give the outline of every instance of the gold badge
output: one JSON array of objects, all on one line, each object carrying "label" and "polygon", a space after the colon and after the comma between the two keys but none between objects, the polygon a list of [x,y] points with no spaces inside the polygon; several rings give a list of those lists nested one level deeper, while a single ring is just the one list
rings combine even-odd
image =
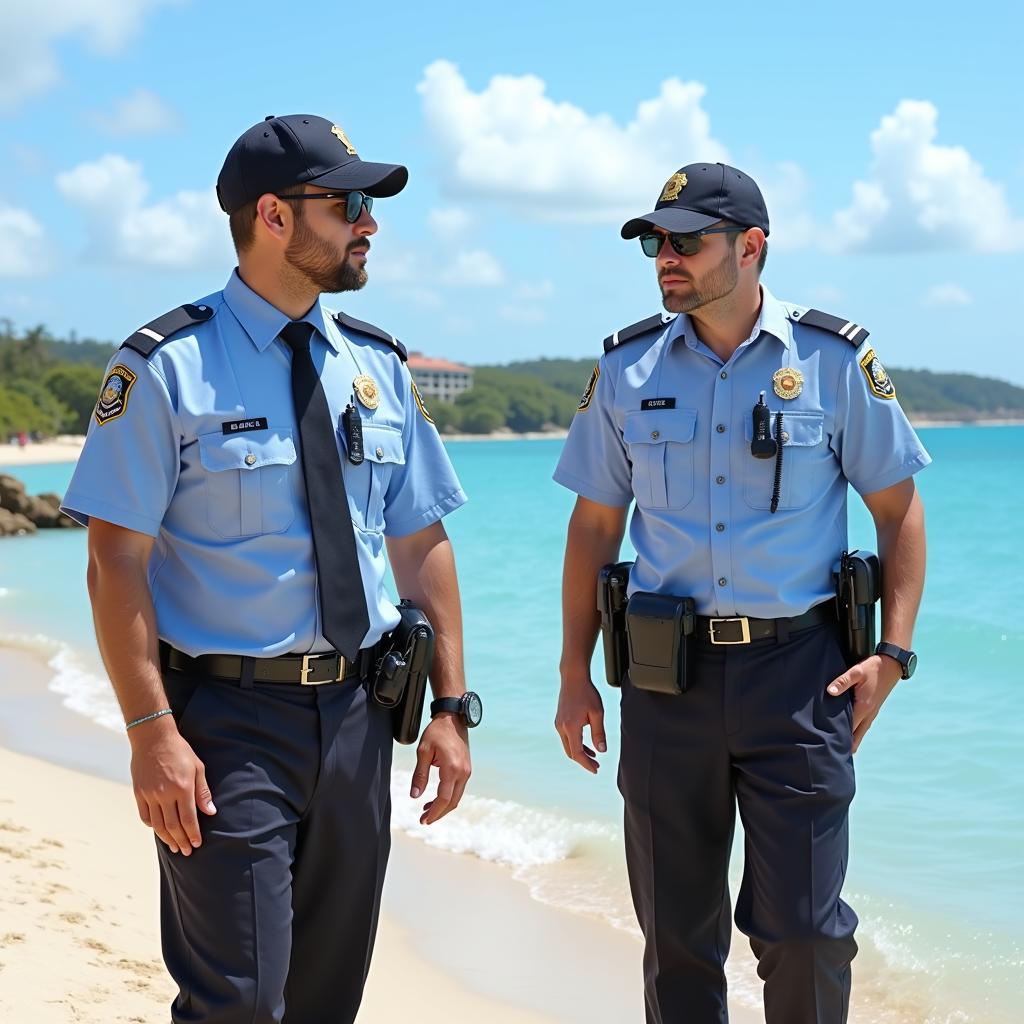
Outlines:
[{"label": "gold badge", "polygon": [[877,357],[873,349],[869,349],[861,359],[859,364],[867,379],[871,393],[880,398],[890,400],[896,398],[896,390],[894,384]]},{"label": "gold badge", "polygon": [[780,398],[787,400],[797,397],[802,391],[804,380],[802,373],[794,368],[785,367],[776,371],[772,376],[774,393]]},{"label": "gold badge", "polygon": [[357,150],[351,142],[342,128],[337,125],[333,125],[330,132],[334,134],[345,147],[349,155],[357,155]]},{"label": "gold badge", "polygon": [[123,364],[118,364],[113,367],[105,380],[94,414],[97,424],[102,425],[122,415],[126,409],[130,392],[137,378],[135,373]]},{"label": "gold badge", "polygon": [[593,397],[600,374],[599,366],[595,366],[578,406],[577,411],[585,411],[589,406]]},{"label": "gold badge", "polygon": [[412,381],[412,392],[417,408],[426,420],[432,424],[435,422],[424,405],[423,400],[415,381]]},{"label": "gold badge", "polygon": [[678,198],[681,191],[687,184],[688,180],[686,174],[677,172],[671,176],[665,185],[662,193],[658,202],[671,202]]},{"label": "gold badge", "polygon": [[380,393],[376,382],[369,375],[361,374],[354,379],[353,386],[356,396],[362,405],[371,410],[375,410],[380,405]]}]

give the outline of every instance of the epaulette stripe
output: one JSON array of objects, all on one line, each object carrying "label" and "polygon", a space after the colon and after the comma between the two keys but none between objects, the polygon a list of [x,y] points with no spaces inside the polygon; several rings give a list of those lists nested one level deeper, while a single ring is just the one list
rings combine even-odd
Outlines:
[{"label": "epaulette stripe", "polygon": [[335,313],[333,318],[338,326],[359,332],[384,342],[394,349],[403,362],[407,361],[408,355],[406,348],[397,338],[374,325],[349,316],[339,311]]},{"label": "epaulette stripe", "polygon": [[790,319],[799,324],[815,327],[836,334],[856,346],[862,342],[868,337],[870,332],[855,322],[846,320],[816,309],[809,309],[802,312],[796,310],[789,312]]},{"label": "epaulette stripe", "polygon": [[167,338],[190,326],[208,321],[214,316],[215,310],[207,305],[197,306],[190,304],[184,304],[153,320],[148,324],[138,329],[122,343],[121,348],[129,348],[148,359],[159,345]]},{"label": "epaulette stripe", "polygon": [[615,332],[604,340],[603,345],[605,353],[610,352],[617,347],[645,334],[658,327],[663,327],[673,319],[673,315],[657,314]]}]

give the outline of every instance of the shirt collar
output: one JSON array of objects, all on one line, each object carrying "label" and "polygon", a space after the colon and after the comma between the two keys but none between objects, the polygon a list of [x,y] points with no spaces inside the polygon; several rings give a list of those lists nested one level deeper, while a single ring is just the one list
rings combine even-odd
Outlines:
[{"label": "shirt collar", "polygon": [[[262,352],[270,346],[290,319],[287,315],[255,292],[242,280],[236,267],[223,291],[224,300],[258,351]],[[332,333],[327,330],[325,315],[319,298],[301,319],[313,326],[334,350],[338,351],[339,345]]]},{"label": "shirt collar", "polygon": [[[785,305],[775,298],[766,287],[761,285],[762,303],[758,318],[749,337],[738,348],[746,347],[756,341],[762,332],[768,333],[779,340],[788,351],[790,345],[791,325]],[[692,350],[710,352],[700,340],[687,314],[678,314],[669,329],[668,338],[670,342],[682,336],[685,345]]]}]

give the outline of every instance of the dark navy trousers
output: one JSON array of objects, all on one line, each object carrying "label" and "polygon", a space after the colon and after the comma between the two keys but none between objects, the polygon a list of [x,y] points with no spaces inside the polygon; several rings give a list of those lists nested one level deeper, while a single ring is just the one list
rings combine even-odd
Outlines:
[{"label": "dark navy trousers", "polygon": [[163,680],[181,732],[203,762],[218,813],[199,816],[204,843],[187,858],[170,852],[159,840],[162,944],[166,966],[180,989],[170,1011],[174,1024],[348,1024],[355,1019],[370,963],[389,848],[391,734],[389,714],[368,699],[365,688],[355,681],[312,686],[258,683],[248,686],[166,671]]},{"label": "dark navy trousers", "polygon": [[767,1024],[846,1024],[856,916],[840,897],[848,856],[848,810],[855,788],[851,750],[852,694],[831,697],[824,687],[845,669],[835,625],[824,625],[791,634],[786,643],[771,639],[731,647],[698,642],[691,687],[680,696],[655,694],[623,684],[621,699],[622,741],[618,783],[624,799],[627,862],[633,901],[645,938],[645,999],[647,1024],[724,1024],[728,1019],[724,965],[730,942],[729,858],[738,806],[745,836],[744,869],[735,912],[737,927],[748,936],[763,982]]}]

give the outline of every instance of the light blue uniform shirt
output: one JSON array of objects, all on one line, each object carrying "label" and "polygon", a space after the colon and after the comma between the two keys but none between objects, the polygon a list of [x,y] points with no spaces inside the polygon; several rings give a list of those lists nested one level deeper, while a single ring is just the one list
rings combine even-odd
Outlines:
[{"label": "light blue uniform shirt", "polygon": [[[62,509],[81,523],[95,517],[156,538],[148,572],[160,638],[191,655],[216,652],[260,656],[331,650],[321,633],[314,554],[291,385],[291,352],[278,335],[290,318],[249,289],[235,272],[223,290],[200,301],[215,311],[212,318],[167,338],[147,359],[127,347],[117,351],[109,366],[104,395],[117,366],[123,367],[103,424],[94,417]],[[338,529],[353,529],[371,624],[362,646],[372,645],[400,619],[385,589],[384,536],[401,537],[427,527],[467,501],[439,436],[415,399],[408,369],[388,343],[340,327],[318,302],[303,319],[317,329],[310,346],[338,432],[339,470],[343,469],[350,516],[338,515]],[[365,461],[357,466],[349,463],[341,415],[351,402],[362,418]],[[381,397],[373,411],[354,398],[353,381],[361,373],[374,379]]]},{"label": "light blue uniform shirt", "polygon": [[[553,479],[583,497],[612,507],[636,503],[629,530],[637,555],[629,590],[691,596],[700,615],[768,617],[793,617],[835,595],[830,570],[847,545],[847,484],[865,496],[908,478],[931,462],[895,398],[881,398],[870,385],[869,342],[857,348],[836,334],[792,320],[788,313],[804,308],[782,304],[764,288],[761,314],[751,335],[724,364],[697,336],[687,315],[680,315],[604,355],[588,406],[577,411]],[[770,514],[776,459],[757,459],[751,454],[752,410],[762,390],[772,414],[783,412],[784,452],[778,511]],[[782,400],[773,389],[773,374],[784,368],[800,371],[804,382],[797,397]],[[642,402],[666,398],[670,402],[645,408]]]}]

